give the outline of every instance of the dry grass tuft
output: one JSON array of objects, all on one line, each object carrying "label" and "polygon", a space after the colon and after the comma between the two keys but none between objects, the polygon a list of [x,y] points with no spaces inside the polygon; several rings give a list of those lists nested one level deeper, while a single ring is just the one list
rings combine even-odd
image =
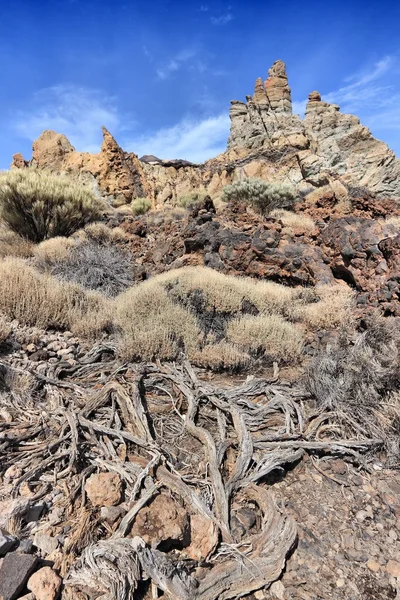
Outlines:
[{"label": "dry grass tuft", "polygon": [[33,253],[36,259],[38,265],[39,265],[43,268],[56,262],[65,261],[70,254],[73,248],[77,245],[77,241],[72,238],[58,236],[42,242],[33,248]]},{"label": "dry grass tuft", "polygon": [[126,358],[145,360],[150,360],[155,358],[166,359],[172,359],[176,357],[180,350],[196,350],[201,332],[195,317],[182,307],[172,301],[158,279],[154,278],[130,289],[116,298],[116,323],[123,331],[120,347],[121,355]]},{"label": "dry grass tuft", "polygon": [[250,352],[259,356],[267,356],[274,360],[289,361],[297,359],[301,354],[303,343],[303,337],[301,331],[294,325],[286,321],[277,315],[258,315],[256,316],[248,315],[237,319],[230,322],[227,328],[227,340],[235,345],[242,350]]},{"label": "dry grass tuft", "polygon": [[282,209],[276,209],[271,212],[270,216],[274,218],[279,219],[283,224],[285,228],[296,230],[300,230],[308,232],[313,232],[316,226],[315,223],[311,218],[306,215],[296,213]]},{"label": "dry grass tuft", "polygon": [[16,319],[24,324],[45,328],[53,327],[59,329],[68,329],[79,335],[94,337],[110,326],[110,309],[109,305],[102,295],[92,292],[86,292],[77,285],[59,282],[49,275],[40,273],[19,259],[7,259],[0,263],[0,311],[6,315],[10,320]]},{"label": "dry grass tuft", "polygon": [[11,256],[25,258],[32,256],[32,243],[11,230],[7,227],[5,223],[0,222],[0,258]]},{"label": "dry grass tuft", "polygon": [[87,236],[90,239],[100,244],[110,244],[118,242],[123,242],[129,239],[129,235],[120,227],[111,228],[103,223],[99,222],[95,222],[90,224],[85,227],[83,231]]},{"label": "dry grass tuft", "polygon": [[318,286],[311,291],[315,294],[315,302],[308,304],[293,305],[290,313],[290,317],[295,320],[301,321],[313,329],[328,329],[353,320],[352,316],[355,305],[355,293],[346,286],[323,285],[325,286]]},{"label": "dry grass tuft", "polygon": [[220,343],[206,345],[205,347],[200,350],[192,352],[190,358],[192,362],[201,367],[208,368],[217,371],[228,371],[233,372],[241,370],[250,365],[252,361],[250,355],[239,350],[232,344],[225,342],[218,342]]}]

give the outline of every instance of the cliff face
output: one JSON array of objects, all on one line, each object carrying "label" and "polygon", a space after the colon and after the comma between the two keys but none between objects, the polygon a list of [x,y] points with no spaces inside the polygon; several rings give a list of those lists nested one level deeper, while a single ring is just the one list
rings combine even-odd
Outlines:
[{"label": "cliff face", "polygon": [[364,187],[380,198],[400,198],[400,162],[386,144],[375,139],[367,128],[361,125],[357,117],[340,113],[338,105],[323,102],[318,92],[311,92],[304,120],[292,113],[291,93],[284,63],[277,60],[269,70],[267,80],[257,79],[253,96],[248,96],[246,103],[233,100],[230,112],[231,128],[227,151],[201,165],[193,165],[184,161],[140,161],[134,153],[124,152],[109,132],[103,127],[103,143],[99,154],[77,153],[65,136],[52,131],[46,131],[34,142],[32,159],[28,162],[19,154],[14,156],[13,167],[22,168],[29,163],[54,170],[87,173],[95,178],[103,194],[121,198],[127,202],[138,196],[149,196],[155,205],[174,204],[180,196],[194,190],[203,189],[213,195],[218,195],[224,186],[239,178],[258,177],[275,181],[287,180],[305,190],[331,185],[339,179],[344,186]]},{"label": "cliff face", "polygon": [[366,187],[379,196],[400,197],[400,162],[386,144],[374,138],[368,128],[362,125],[357,117],[340,113],[339,105],[322,102],[319,92],[312,92],[309,97],[305,119],[301,120],[299,116],[292,114],[291,92],[288,83],[285,66],[282,61],[276,61],[269,71],[267,80],[263,83],[261,79],[257,79],[253,96],[248,96],[246,103],[233,101],[230,112],[231,124],[231,133],[228,143],[228,149],[240,147],[253,151],[267,150],[283,156],[288,152],[298,151],[297,155],[301,173],[299,177],[316,186],[326,183],[328,174],[342,177],[343,181],[354,186]]}]

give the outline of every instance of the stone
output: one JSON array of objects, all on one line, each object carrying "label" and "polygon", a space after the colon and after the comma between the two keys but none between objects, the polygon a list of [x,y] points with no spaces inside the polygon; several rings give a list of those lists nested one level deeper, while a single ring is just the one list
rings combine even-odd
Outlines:
[{"label": "stone", "polygon": [[213,522],[200,514],[195,514],[190,517],[190,545],[185,550],[186,555],[193,560],[199,561],[206,560],[216,547],[219,540],[218,532]]},{"label": "stone", "polygon": [[381,567],[381,565],[375,560],[370,558],[367,562],[367,566],[369,569],[370,570],[375,573],[379,571]]},{"label": "stone", "polygon": [[3,600],[13,600],[19,597],[20,592],[22,591],[30,575],[34,569],[37,563],[37,557],[27,554],[20,554],[16,552],[12,552],[7,554],[3,559],[0,569],[0,598]]},{"label": "stone", "polygon": [[18,539],[13,536],[9,534],[5,531],[1,529],[0,530],[0,557],[4,557],[17,543]]},{"label": "stone", "polygon": [[57,549],[59,544],[58,540],[54,537],[42,532],[37,532],[34,537],[33,542],[36,547],[40,550],[42,555],[45,556],[49,554]]},{"label": "stone", "polygon": [[86,482],[85,491],[89,500],[94,507],[111,506],[119,504],[121,500],[122,490],[121,477],[115,473],[98,473],[90,476]]},{"label": "stone", "polygon": [[34,573],[29,579],[27,586],[30,591],[34,593],[36,600],[56,600],[60,590],[62,581],[60,577],[49,567],[43,567]]},{"label": "stone", "polygon": [[276,581],[271,584],[270,589],[269,587],[272,596],[279,599],[280,600],[284,600],[285,594],[285,587],[282,581]]},{"label": "stone", "polygon": [[386,566],[386,570],[389,574],[393,576],[393,577],[400,578],[400,562],[393,560],[389,560]]},{"label": "stone", "polygon": [[189,522],[187,512],[176,502],[170,496],[161,493],[147,506],[140,510],[130,533],[131,537],[139,536],[148,544],[154,547],[160,547],[165,551],[177,545],[182,547],[187,545],[189,540]]},{"label": "stone", "polygon": [[126,514],[126,510],[120,506],[103,506],[100,511],[100,515],[102,519],[111,525],[115,523],[118,519]]}]

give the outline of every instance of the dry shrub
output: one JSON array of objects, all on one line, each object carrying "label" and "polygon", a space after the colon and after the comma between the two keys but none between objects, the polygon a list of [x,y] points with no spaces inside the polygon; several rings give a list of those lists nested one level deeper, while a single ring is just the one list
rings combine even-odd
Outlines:
[{"label": "dry shrub", "polygon": [[197,349],[198,339],[201,333],[195,317],[182,307],[172,301],[163,286],[159,283],[158,278],[154,278],[130,289],[116,299],[116,322],[122,331],[120,349],[123,357],[132,359],[149,360],[156,358],[165,359],[171,359],[176,357],[180,350]]},{"label": "dry shrub", "polygon": [[35,243],[51,237],[69,235],[89,222],[100,217],[101,205],[90,188],[73,179],[32,168],[16,169],[0,174],[0,214],[10,229]]},{"label": "dry shrub", "polygon": [[116,227],[112,228],[100,222],[96,222],[90,224],[85,227],[83,231],[87,236],[88,238],[101,244],[110,244],[118,242],[123,242],[129,239],[129,235],[120,227]]},{"label": "dry shrub", "polygon": [[206,345],[205,347],[200,350],[192,352],[189,359],[197,365],[205,368],[209,368],[215,371],[219,371],[226,370],[232,372],[241,370],[251,364],[251,357],[246,353],[239,350],[233,345],[226,342],[218,342],[220,343]]},{"label": "dry shrub", "polygon": [[[326,286],[320,289],[302,288],[291,288],[276,283],[226,275],[205,267],[186,267],[163,273],[138,285],[116,298],[116,322],[122,332],[121,351],[124,358],[176,358],[181,351],[185,352],[193,362],[219,370],[225,363],[230,370],[246,365],[250,354],[253,358],[261,356],[280,361],[293,361],[301,356],[304,328],[330,327],[348,321],[351,310],[352,293],[342,286]],[[301,322],[296,324],[288,321]]]},{"label": "dry shrub", "polygon": [[77,285],[59,282],[49,275],[40,273],[19,259],[7,259],[0,263],[0,310],[11,320],[16,319],[23,324],[46,328],[68,329],[79,335],[92,337],[98,334],[110,325],[110,307],[102,295],[92,292],[86,292]]},{"label": "dry shrub", "polygon": [[297,358],[301,355],[303,344],[303,337],[299,329],[294,325],[284,320],[277,315],[261,315],[255,316],[248,315],[233,320],[228,324],[227,331],[227,340],[237,346],[240,350],[245,351],[261,356],[267,356],[275,360],[291,361]]},{"label": "dry shrub", "polygon": [[5,224],[0,222],[0,258],[11,256],[25,258],[32,256],[32,243],[11,230]]},{"label": "dry shrub", "polygon": [[316,226],[314,221],[309,216],[302,214],[296,213],[282,209],[276,209],[271,212],[270,216],[277,219],[281,221],[285,227],[296,230],[299,229],[308,232],[312,232]]},{"label": "dry shrub", "polygon": [[33,253],[36,259],[37,264],[43,268],[57,262],[64,261],[66,260],[77,243],[73,238],[69,238],[58,236],[42,242],[33,248]]},{"label": "dry shrub", "polygon": [[130,255],[110,245],[102,245],[92,241],[74,247],[65,257],[47,264],[49,272],[60,280],[74,282],[89,290],[96,290],[110,297],[114,297],[132,285],[133,281],[133,267]]},{"label": "dry shrub", "polygon": [[[313,359],[307,372],[306,385],[321,407],[333,409],[340,420],[346,424],[350,435],[366,435],[383,439],[387,445],[398,444],[400,429],[399,409],[398,402],[394,402],[393,392],[398,392],[400,381],[400,329],[395,319],[385,318],[375,314],[368,320],[366,330],[351,337],[346,331],[341,332],[336,342]],[[391,404],[390,415],[388,419],[388,404]]]},{"label": "dry shrub", "polygon": [[310,304],[298,305],[293,305],[289,316],[294,320],[304,321],[308,326],[314,329],[328,329],[344,323],[352,322],[352,316],[355,305],[355,294],[348,286],[332,285],[322,285],[316,287],[312,291],[315,295],[316,301]]},{"label": "dry shrub", "polygon": [[254,306],[259,312],[284,314],[296,300],[304,295],[304,290],[300,288],[292,288],[268,281],[259,281],[249,278],[222,274],[210,268],[202,267],[185,267],[181,269],[168,271],[156,277],[158,281],[168,286],[170,294],[182,302],[193,290],[201,290],[206,302],[207,309],[214,310],[218,312],[236,313],[243,311],[243,303],[247,302]]},{"label": "dry shrub", "polygon": [[1,344],[7,339],[11,332],[11,326],[9,321],[4,315],[0,314],[0,344]]},{"label": "dry shrub", "polygon": [[274,183],[255,178],[250,178],[242,181],[238,181],[230,185],[225,186],[221,198],[225,201],[244,201],[249,203],[256,210],[264,215],[270,213],[275,209],[291,207],[295,202],[298,196],[296,189],[291,184],[281,183]]}]

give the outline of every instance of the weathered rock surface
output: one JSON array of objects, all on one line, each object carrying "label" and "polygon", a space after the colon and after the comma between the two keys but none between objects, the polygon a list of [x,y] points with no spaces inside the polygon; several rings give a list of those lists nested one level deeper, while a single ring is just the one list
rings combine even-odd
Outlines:
[{"label": "weathered rock surface", "polygon": [[130,535],[133,537],[140,536],[145,542],[153,547],[159,547],[161,544],[165,550],[176,545],[186,545],[185,541],[188,537],[189,524],[188,517],[186,510],[177,504],[172,498],[165,494],[160,494],[146,507],[140,510],[137,516]]},{"label": "weathered rock surface", "polygon": [[118,505],[121,499],[122,488],[121,479],[119,475],[115,473],[98,473],[90,476],[87,481],[85,487],[85,491],[92,505],[97,507]]},{"label": "weathered rock surface", "polygon": [[3,600],[13,600],[18,598],[37,562],[37,557],[30,555],[13,552],[6,555],[2,560],[0,571],[0,598]]},{"label": "weathered rock surface", "polygon": [[55,600],[59,593],[62,581],[60,577],[49,567],[43,567],[36,572],[30,577],[27,585],[28,589],[34,593],[36,600]]}]

